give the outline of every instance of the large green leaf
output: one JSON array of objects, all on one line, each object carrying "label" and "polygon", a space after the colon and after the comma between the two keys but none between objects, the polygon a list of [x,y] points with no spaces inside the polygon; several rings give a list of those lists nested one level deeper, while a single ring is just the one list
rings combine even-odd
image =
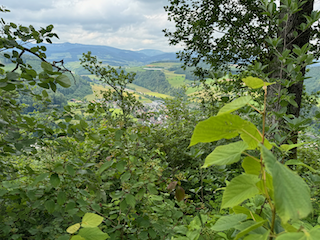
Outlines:
[{"label": "large green leaf", "polygon": [[308,232],[298,232],[292,233],[294,232],[286,233],[282,234],[275,239],[278,240],[319,240],[320,238],[320,230],[319,228],[315,228]]},{"label": "large green leaf", "polygon": [[76,236],[72,236],[71,240],[86,240],[86,239],[78,235],[74,235]]},{"label": "large green leaf", "polygon": [[266,240],[270,237],[269,236],[270,231],[267,231],[263,234],[251,234],[245,237],[244,240]]},{"label": "large green leaf", "polygon": [[110,237],[109,236],[107,233],[103,233],[98,227],[94,227],[92,228],[84,228],[80,230],[78,235],[79,235],[87,240],[104,240]]},{"label": "large green leaf", "polygon": [[237,206],[233,207],[233,209],[234,213],[238,214],[243,213],[241,214],[245,214],[247,215],[247,219],[252,219],[257,222],[259,222],[263,221],[263,218],[262,218],[258,215],[253,212],[247,208],[240,206]]},{"label": "large green leaf", "polygon": [[247,77],[241,80],[247,85],[247,86],[253,89],[262,88],[260,87],[271,85],[275,83],[272,83],[264,82],[262,79],[254,77],[249,76],[251,77]]},{"label": "large green leaf", "polygon": [[226,114],[226,113],[230,113],[243,107],[248,104],[251,99],[252,99],[251,96],[245,96],[238,98],[233,101],[232,102],[227,104],[223,107],[220,110],[217,115]]},{"label": "large green leaf", "polygon": [[239,204],[245,200],[254,196],[259,193],[259,189],[257,188],[256,184],[259,180],[259,177],[255,175],[243,174],[232,179],[231,181],[226,188],[223,195],[222,202],[222,206],[220,207],[224,208],[233,207]]},{"label": "large green leaf", "polygon": [[297,219],[307,217],[312,210],[310,191],[307,185],[300,176],[299,176],[282,164],[276,160],[272,153],[264,147],[262,147],[262,155],[267,167],[271,174],[273,179],[274,198],[275,206],[279,215],[281,219],[284,223],[291,219]]},{"label": "large green leaf", "polygon": [[190,146],[192,146],[200,142],[210,142],[219,140],[224,138],[229,139],[236,137],[238,134],[239,129],[243,128],[249,123],[236,115],[226,114],[217,116],[211,117],[209,119],[202,121],[196,125],[195,129],[192,136]]},{"label": "large green leaf", "polygon": [[247,216],[244,214],[236,214],[234,215],[229,215],[220,217],[217,221],[211,228],[212,230],[217,231],[224,231],[233,228],[241,222],[247,219]]},{"label": "large green leaf", "polygon": [[87,213],[83,216],[82,221],[82,222],[81,226],[85,228],[87,227],[89,228],[96,227],[102,223],[103,219],[104,218],[96,214],[92,213]]},{"label": "large green leaf", "polygon": [[248,145],[244,142],[242,141],[238,141],[240,142],[230,143],[231,144],[216,147],[214,151],[208,155],[203,166],[203,168],[210,167],[208,166],[215,165],[226,165],[234,163],[240,160],[240,157],[243,151],[245,151],[248,147]]}]

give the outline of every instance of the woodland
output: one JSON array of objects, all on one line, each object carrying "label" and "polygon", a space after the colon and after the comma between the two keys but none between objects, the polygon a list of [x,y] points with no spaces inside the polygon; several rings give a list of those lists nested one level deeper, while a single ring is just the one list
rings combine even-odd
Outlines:
[{"label": "woodland", "polygon": [[[176,55],[182,63],[170,68],[178,74],[184,73],[200,90],[190,95],[185,88],[174,89],[161,71],[149,71],[158,84],[150,84],[144,71],[136,73],[105,64],[90,52],[84,53],[80,59],[83,73],[94,75],[96,80],[109,87],[102,93],[103,101],[88,101],[82,104],[70,104],[65,100],[92,93],[90,77],[82,78],[68,69],[62,61],[47,60],[45,42],[49,44],[57,37],[51,25],[38,29],[4,21],[10,11],[1,6],[1,18],[0,111],[0,239],[25,240],[29,239],[88,240],[122,239],[201,240],[273,240],[305,240],[320,239],[320,193],[318,103],[319,81],[309,81],[309,77],[317,76],[317,69],[312,67],[320,56],[319,11],[314,10],[314,1],[288,0],[275,1],[271,0],[214,0],[200,1],[170,0],[165,8],[169,20],[175,23],[175,30],[163,29],[170,45],[183,44],[184,49]],[[172,97],[162,100],[164,106],[156,113],[167,117],[162,124],[149,124],[154,113],[141,113],[144,106],[130,88],[135,82],[140,86],[158,87],[155,91],[170,93]],[[36,44],[29,48],[28,41]]]}]

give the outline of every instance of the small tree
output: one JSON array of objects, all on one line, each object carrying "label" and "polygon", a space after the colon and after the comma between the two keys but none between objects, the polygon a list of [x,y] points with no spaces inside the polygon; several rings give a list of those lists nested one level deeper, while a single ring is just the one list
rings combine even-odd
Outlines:
[{"label": "small tree", "polygon": [[80,60],[83,67],[92,74],[94,74],[98,77],[100,81],[107,84],[111,89],[103,92],[103,96],[105,101],[112,102],[120,108],[121,112],[118,114],[120,122],[120,125],[126,128],[130,124],[130,120],[132,117],[132,115],[136,109],[142,107],[142,105],[136,98],[133,93],[127,91],[127,85],[134,81],[135,73],[127,73],[120,67],[116,69],[108,65],[107,67],[102,66],[102,62],[98,61],[96,57],[91,55],[91,51],[86,54],[83,54],[83,56]]}]

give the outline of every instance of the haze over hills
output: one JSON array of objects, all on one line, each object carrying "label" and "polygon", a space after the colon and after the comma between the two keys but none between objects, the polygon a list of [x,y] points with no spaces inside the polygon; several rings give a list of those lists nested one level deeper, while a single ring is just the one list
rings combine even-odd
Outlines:
[{"label": "haze over hills", "polygon": [[158,61],[176,61],[176,53],[168,53],[158,50],[150,49],[146,49],[137,51],[125,50],[107,46],[93,45],[88,45],[73,43],[60,43],[58,44],[41,44],[47,47],[47,51],[46,52],[48,60],[54,61],[58,61],[62,59],[66,62],[78,61],[82,54],[91,51],[92,55],[97,56],[99,60],[110,65],[120,66],[131,65],[142,65],[147,64],[151,62]]}]

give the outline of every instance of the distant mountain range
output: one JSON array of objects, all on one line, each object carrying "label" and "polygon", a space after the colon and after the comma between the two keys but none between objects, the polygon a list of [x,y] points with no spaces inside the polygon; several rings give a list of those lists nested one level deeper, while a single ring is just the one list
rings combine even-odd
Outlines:
[{"label": "distant mountain range", "polygon": [[141,65],[156,61],[177,61],[176,57],[176,53],[169,53],[158,50],[151,49],[147,49],[138,51],[125,50],[107,46],[92,45],[88,45],[73,43],[61,43],[57,44],[41,44],[46,46],[47,50],[46,52],[48,60],[54,61],[58,61],[62,59],[66,62],[78,61],[82,54],[91,51],[92,55],[97,56],[99,60],[105,63],[112,65],[122,65],[120,66],[129,65]]}]

